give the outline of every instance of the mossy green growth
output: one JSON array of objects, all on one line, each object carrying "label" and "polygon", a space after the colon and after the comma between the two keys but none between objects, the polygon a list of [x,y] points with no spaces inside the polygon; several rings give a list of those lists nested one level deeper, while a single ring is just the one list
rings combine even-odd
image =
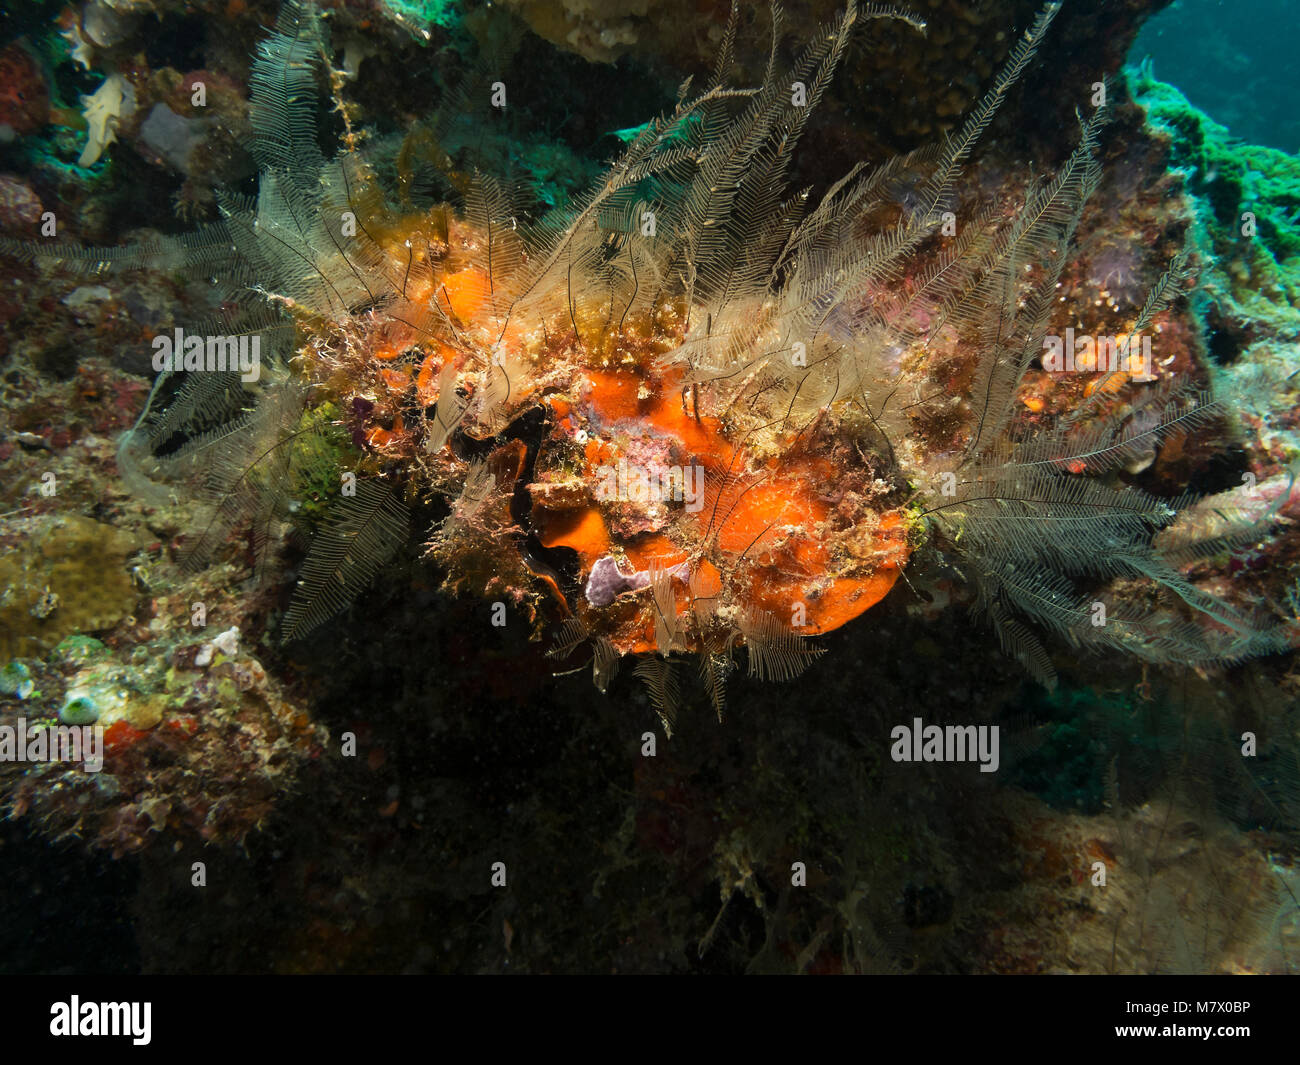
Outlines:
[{"label": "mossy green growth", "polygon": [[341,421],[341,414],[336,403],[327,402],[303,412],[290,461],[294,476],[292,515],[295,523],[306,534],[312,533],[339,497],[343,471],[357,472],[365,457],[353,444]]},{"label": "mossy green growth", "polygon": [[391,13],[398,22],[409,25],[418,30],[427,30],[435,26],[447,29],[454,27],[461,18],[461,5],[452,0],[384,0],[383,6]]},{"label": "mossy green growth", "polygon": [[914,484],[908,483],[913,495],[913,499],[902,507],[902,519],[911,544],[916,545],[922,542],[926,537],[929,523],[925,511],[925,504]]},{"label": "mossy green growth", "polygon": [[236,708],[240,706],[242,699],[241,691],[231,677],[218,677],[214,687],[215,699],[217,704]]},{"label": "mossy green growth", "polygon": [[1234,137],[1229,130],[1194,107],[1176,87],[1153,79],[1146,70],[1130,72],[1130,85],[1136,99],[1147,111],[1149,121],[1171,134],[1172,165],[1191,171],[1189,188],[1212,207],[1215,228],[1234,241],[1242,236],[1243,214],[1252,213],[1260,240],[1279,264],[1300,254],[1300,159],[1271,147],[1247,144]]},{"label": "mossy green growth", "polygon": [[54,656],[58,663],[67,666],[78,666],[109,656],[109,651],[105,644],[93,637],[77,634],[68,637],[61,641],[54,650]]},{"label": "mossy green growth", "polygon": [[1103,812],[1108,758],[1122,753],[1127,768],[1161,763],[1160,753],[1179,733],[1165,730],[1170,708],[1161,703],[1142,704],[1133,693],[1100,693],[1090,688],[1061,688],[1049,693],[1035,688],[1024,697],[1031,717],[1046,719],[1040,727],[1047,739],[1029,755],[1006,769],[1006,782],[1032,792],[1052,807],[1094,815]]},{"label": "mossy green growth", "polygon": [[597,164],[582,157],[562,144],[545,141],[536,141],[532,143],[514,145],[511,159],[526,173],[528,185],[538,204],[548,209],[565,206],[580,192],[593,182],[601,169]]}]

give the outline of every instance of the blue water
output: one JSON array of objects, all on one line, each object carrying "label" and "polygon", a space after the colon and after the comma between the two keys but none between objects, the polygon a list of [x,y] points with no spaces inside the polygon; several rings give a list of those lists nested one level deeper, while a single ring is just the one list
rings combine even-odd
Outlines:
[{"label": "blue water", "polygon": [[1147,22],[1134,44],[1129,57],[1134,64],[1149,56],[1157,78],[1175,84],[1192,102],[1245,141],[1274,147],[1290,153],[1300,152],[1300,111],[1295,102],[1300,85],[1300,5],[1294,0],[1177,0]]}]

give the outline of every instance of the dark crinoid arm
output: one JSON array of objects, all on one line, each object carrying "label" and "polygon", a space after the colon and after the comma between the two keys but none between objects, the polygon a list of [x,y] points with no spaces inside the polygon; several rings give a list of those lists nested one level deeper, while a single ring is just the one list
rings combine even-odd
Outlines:
[{"label": "dark crinoid arm", "polygon": [[[1130,427],[1117,412],[1098,417],[1090,425],[1068,424],[983,448],[978,464],[960,467],[930,499],[924,511],[977,593],[977,606],[991,622],[1003,646],[1046,684],[1054,683],[1055,672],[1038,632],[1053,633],[1076,648],[1134,656],[1155,664],[1225,665],[1292,647],[1297,636],[1294,624],[1256,619],[1191,583],[1179,568],[1198,553],[1181,538],[1163,537],[1194,498],[1160,499],[1119,479],[1124,465],[1173,434],[1210,427],[1223,413],[1205,392],[1171,389],[1159,417]],[[1263,536],[1272,513],[1224,518],[1205,550],[1229,548]]]}]

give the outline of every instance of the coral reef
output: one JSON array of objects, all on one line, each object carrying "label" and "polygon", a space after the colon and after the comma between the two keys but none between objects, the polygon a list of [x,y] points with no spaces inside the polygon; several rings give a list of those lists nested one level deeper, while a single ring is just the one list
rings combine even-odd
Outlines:
[{"label": "coral reef", "polygon": [[275,802],[291,791],[302,764],[319,757],[326,735],[248,652],[219,656],[200,666],[201,649],[182,634],[108,647],[90,638],[68,638],[44,659],[27,660],[36,688],[21,699],[0,698],[0,727],[31,733],[58,724],[102,728],[102,765],[92,768],[76,762],[7,761],[0,769],[9,815],[28,817],[53,839],[77,836],[117,857],[138,851],[160,834],[213,842],[239,842],[266,818]]},{"label": "coral reef", "polygon": [[1238,461],[1219,493],[1197,505],[1187,526],[1224,532],[1223,515],[1254,515],[1259,521],[1258,535],[1223,545],[1236,551],[1201,552],[1186,568],[1193,580],[1242,602],[1283,602],[1300,579],[1300,564],[1292,532],[1300,512],[1294,490],[1300,471],[1300,437],[1296,437],[1300,384],[1293,371],[1300,338],[1300,279],[1300,231],[1294,218],[1300,205],[1300,170],[1294,157],[1270,148],[1240,143],[1223,127],[1191,106],[1176,88],[1155,80],[1148,64],[1129,72],[1135,97],[1167,149],[1171,165],[1185,187],[1189,239],[1210,267],[1191,304],[1197,333],[1207,339],[1203,358],[1232,418]]},{"label": "coral reef", "polygon": [[[95,726],[102,730],[103,766],[93,772],[77,761],[0,759],[0,787],[9,816],[23,816],[51,838],[77,837],[114,855],[133,853],[161,838],[237,843],[265,819],[277,798],[292,792],[298,773],[320,756],[327,734],[299,699],[263,667],[256,646],[256,603],[233,566],[187,576],[178,564],[176,535],[189,516],[172,508],[142,508],[132,502],[115,475],[115,435],[129,427],[148,389],[139,378],[89,357],[64,381],[11,371],[10,386],[23,395],[4,404],[0,462],[7,488],[1,534],[4,539],[0,735],[54,730],[61,726]],[[246,627],[242,641],[230,634],[236,624]]]},{"label": "coral reef", "polygon": [[[1107,124],[1060,122],[1119,59],[1148,3],[1065,8],[1018,81],[1053,103],[1028,109],[1007,80],[998,114],[977,109],[1036,6],[924,4],[928,33],[889,19],[824,34],[800,60],[780,38],[769,80],[766,15],[745,6],[736,30],[734,76],[701,83],[647,126],[590,91],[568,144],[526,125],[548,106],[516,86],[559,84],[576,69],[534,41],[511,64],[505,113],[488,112],[492,77],[458,53],[501,32],[443,5],[332,5],[330,45],[296,5],[244,76],[267,7],[222,6],[222,33],[178,34],[217,6],[152,3],[171,51],[143,54],[141,21],[120,4],[80,4],[67,36],[94,76],[126,78],[138,103],[90,172],[73,167],[88,132],[58,123],[2,159],[16,186],[0,272],[5,540],[29,555],[52,529],[98,530],[85,581],[118,605],[53,637],[27,601],[44,566],[9,574],[26,599],[11,621],[28,648],[0,668],[0,725],[100,723],[110,743],[99,775],[62,765],[0,765],[6,854],[29,855],[53,879],[75,853],[25,839],[80,837],[138,872],[131,963],[151,971],[1284,972],[1297,958],[1295,653],[1225,664],[1289,645],[1295,617],[1295,386],[1287,160],[1240,148],[1145,76],[1131,81],[1156,130],[1113,81]],[[725,49],[727,6],[652,3],[515,5],[545,38],[673,85]],[[261,335],[262,377],[172,375],[150,393],[151,341],[175,328]],[[914,707],[929,720],[1002,726],[1002,770],[891,761],[888,734]],[[1098,335],[1154,334],[1155,367],[1072,373],[1041,362],[1046,324]],[[957,131],[970,107],[988,127],[967,153],[931,149],[832,185],[851,164]],[[1061,684],[1046,695],[956,611],[983,596],[1011,647]],[[220,860],[212,905],[194,920],[179,867]],[[271,85],[287,71],[296,102],[332,93],[335,110],[319,136]],[[59,203],[59,244],[31,255],[32,202]],[[435,56],[466,84],[435,117],[427,73]],[[1037,609],[1013,594],[1020,574],[1047,561],[1075,586],[1033,584]],[[788,11],[787,36],[803,44],[831,9]],[[786,91],[799,70],[819,111],[806,130]],[[602,170],[595,132],[616,129],[629,154]],[[531,198],[482,178],[513,158]],[[697,652],[703,691],[678,683],[685,651]],[[848,350],[869,364],[858,378],[837,380]],[[258,172],[256,201],[221,191]],[[1239,213],[1254,207],[1261,237],[1242,240]],[[172,197],[197,232],[158,217]],[[0,885],[15,911],[30,876]],[[786,199],[781,170],[811,197]],[[54,89],[73,100],[64,59]]]},{"label": "coral reef", "polygon": [[[1023,185],[1011,210],[986,212],[959,194],[961,165],[1046,36],[1059,7],[1050,3],[1012,51],[989,93],[942,149],[850,171],[813,210],[779,197],[794,145],[845,49],[857,8],[820,34],[787,75],[776,75],[779,25],[772,25],[772,64],[758,89],[728,88],[734,17],[712,86],[637,133],[618,164],[576,207],[521,226],[525,212],[484,176],[464,180],[464,210],[395,211],[356,142],[344,103],[344,154],[326,161],[301,98],[320,64],[336,83],[315,8],[289,5],[253,67],[251,116],[262,177],[258,200],[192,237],[117,254],[56,247],[64,265],[179,262],[222,279],[233,302],[254,276],[272,306],[238,310],[221,332],[265,347],[256,410],[244,413],[245,373],[204,364],[179,333],[159,384],[188,375],[168,405],[152,401],[119,456],[129,480],[198,478],[215,507],[191,557],[211,559],[227,533],[252,520],[261,543],[300,485],[329,469],[305,410],[324,397],[342,412],[360,454],[305,566],[283,633],[300,638],[342,608],[405,543],[409,500],[437,493],[454,501],[428,543],[453,587],[471,587],[534,616],[547,600],[565,621],[557,654],[591,642],[594,682],[605,690],[621,654],[653,654],[636,665],[670,729],[677,706],[674,654],[692,651],[719,715],[736,645],[746,645],[750,675],[789,680],[816,655],[801,640],[839,627],[882,599],[922,538],[971,582],[1004,647],[1049,684],[1055,667],[1025,621],[1155,662],[1228,663],[1293,645],[1294,619],[1255,619],[1185,579],[1150,541],[1178,506],[1100,476],[1118,468],[1141,473],[1167,437],[1207,426],[1216,408],[1176,382],[1178,351],[1152,365],[1149,345],[1120,366],[1113,350],[1161,324],[1188,273],[1181,251],[1139,307],[1119,308],[1110,364],[1066,361],[1049,333],[1071,242],[1101,174],[1095,155],[1106,102],[1081,127],[1081,142],[1050,181]],[[1039,362],[1047,374],[1091,375],[1056,422],[1043,422],[1041,397],[1017,406],[1019,385]],[[616,596],[608,574],[645,574]],[[1115,582],[1100,600],[1079,585],[1099,579]]]}]

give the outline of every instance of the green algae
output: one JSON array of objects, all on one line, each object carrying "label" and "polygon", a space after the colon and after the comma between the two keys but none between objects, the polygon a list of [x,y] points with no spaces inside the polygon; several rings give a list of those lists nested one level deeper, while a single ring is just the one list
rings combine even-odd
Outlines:
[{"label": "green algae", "polygon": [[412,25],[418,29],[427,30],[435,26],[445,29],[453,28],[461,19],[460,5],[453,0],[384,0],[383,6],[401,23]]},{"label": "green algae", "polygon": [[295,441],[289,458],[293,484],[293,498],[290,509],[293,521],[301,533],[311,534],[327,516],[330,507],[339,496],[343,472],[359,473],[367,457],[354,446],[342,422],[342,414],[335,402],[327,402],[304,412],[295,431]]},{"label": "green algae", "polygon": [[1131,78],[1135,97],[1147,111],[1150,122],[1171,136],[1171,164],[1190,172],[1189,189],[1212,206],[1214,225],[1234,236],[1240,232],[1243,212],[1253,213],[1261,241],[1278,264],[1300,255],[1300,159],[1271,147],[1247,144],[1191,104],[1176,87],[1158,81],[1142,70]]},{"label": "green algae", "polygon": [[54,650],[54,656],[61,664],[73,666],[107,657],[109,653],[105,644],[92,637],[81,635],[73,635],[61,641]]}]

